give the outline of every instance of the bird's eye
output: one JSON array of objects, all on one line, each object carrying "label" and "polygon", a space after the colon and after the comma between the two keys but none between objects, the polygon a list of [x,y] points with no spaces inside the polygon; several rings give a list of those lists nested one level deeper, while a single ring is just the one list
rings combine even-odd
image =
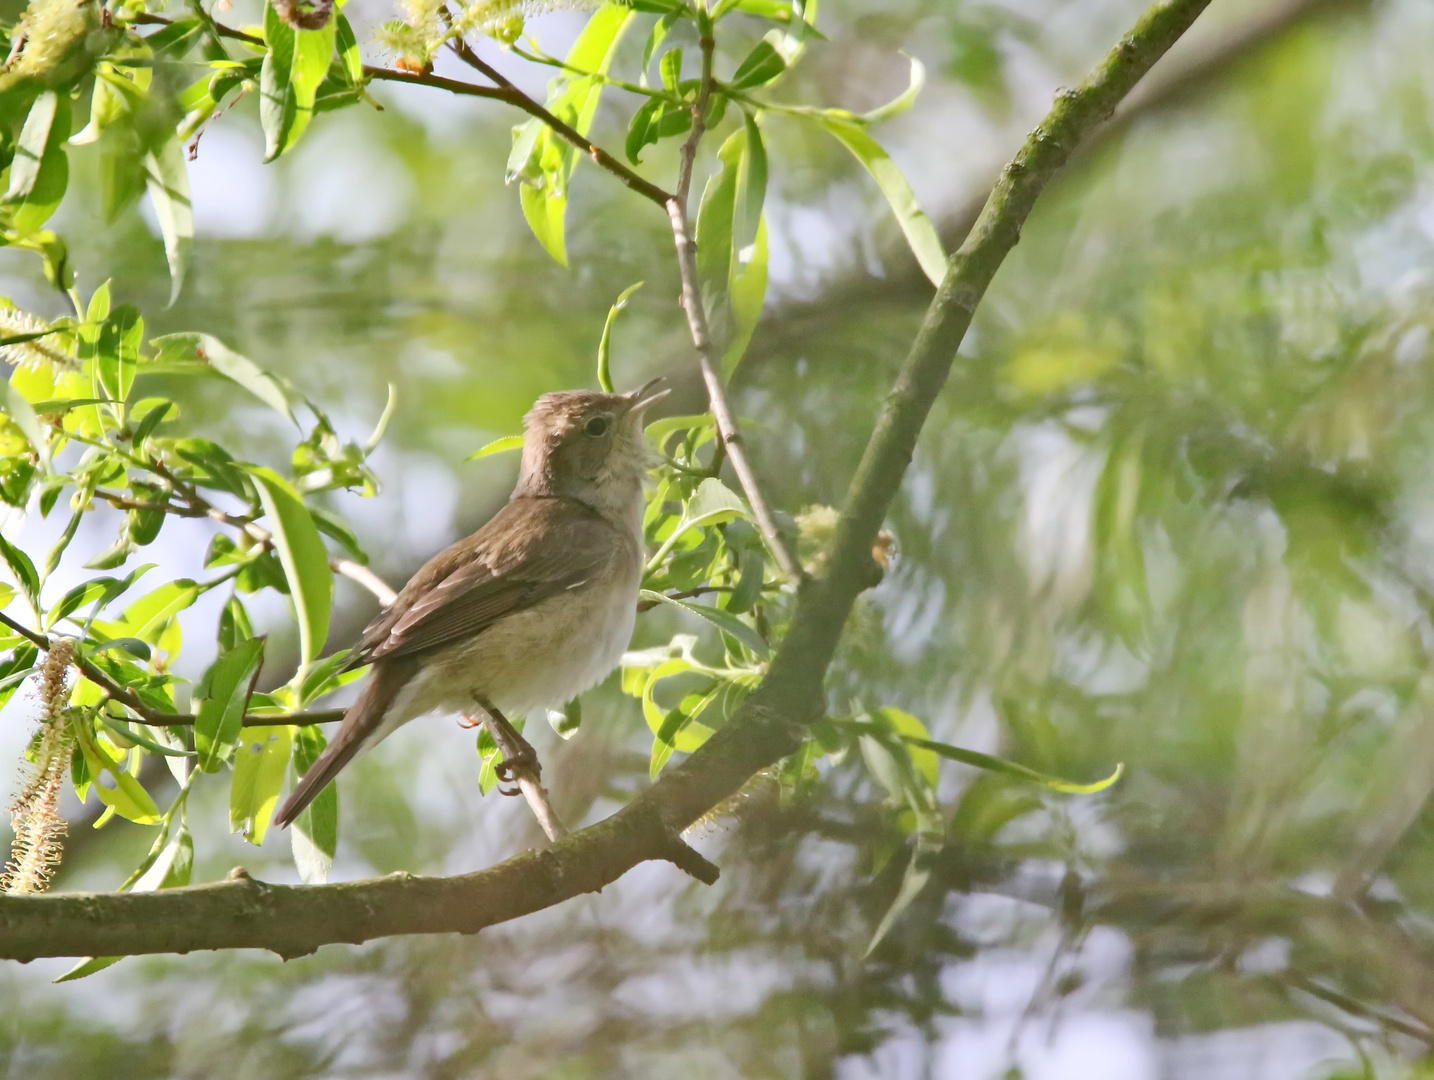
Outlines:
[{"label": "bird's eye", "polygon": [[609,426],[609,422],[607,418],[603,417],[596,417],[589,420],[584,427],[584,433],[591,437],[601,437],[607,433]]}]

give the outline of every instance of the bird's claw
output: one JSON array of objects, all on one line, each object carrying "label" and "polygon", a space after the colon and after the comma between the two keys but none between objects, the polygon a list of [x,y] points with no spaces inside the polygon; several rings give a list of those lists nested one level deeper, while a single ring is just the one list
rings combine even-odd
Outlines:
[{"label": "bird's claw", "polygon": [[483,721],[479,718],[470,717],[465,715],[460,717],[457,722],[459,726],[465,729],[472,729],[478,727]]},{"label": "bird's claw", "polygon": [[[498,791],[503,795],[514,796],[522,794],[518,783],[519,772],[526,772],[536,781],[540,775],[541,767],[535,752],[525,744],[517,752],[494,765],[494,772],[499,781]],[[504,789],[503,784],[513,785]]]}]

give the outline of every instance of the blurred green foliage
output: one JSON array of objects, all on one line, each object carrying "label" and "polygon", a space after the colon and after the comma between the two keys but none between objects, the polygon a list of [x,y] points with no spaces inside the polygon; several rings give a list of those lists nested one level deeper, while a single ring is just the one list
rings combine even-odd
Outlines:
[{"label": "blurred green foliage", "polygon": [[[84,982],[46,988],[64,963],[5,972],[0,1039],[18,1076],[649,1076],[1000,1075],[1014,1059],[1032,1075],[1096,1075],[1102,1059],[1060,1059],[1045,1040],[1112,1016],[1140,1015],[1108,1050],[1136,1047],[1152,1074],[1235,1076],[1278,1046],[1286,1076],[1417,1076],[1434,1024],[1431,682],[1430,386],[1434,18],[1413,0],[1299,22],[1077,164],[1037,212],[987,302],[929,425],[891,522],[901,558],[854,617],[831,683],[833,711],[889,722],[921,716],[932,738],[988,750],[1045,773],[1090,779],[1125,761],[1126,777],[1099,798],[1071,800],[999,773],[904,771],[883,765],[882,744],[798,759],[750,788],[700,842],[722,847],[723,883],[706,891],[653,869],[586,900],[468,941],[393,940],[287,963],[242,955],[131,960]],[[320,116],[264,178],[280,211],[242,240],[208,235],[201,203],[180,297],[168,309],[173,259],[131,206],[106,225],[103,170],[77,149],[57,228],[86,296],[110,277],[115,303],[145,312],[145,337],[203,329],[325,409],[336,438],[312,428],[325,462],[366,443],[392,382],[401,389],[386,439],[367,466],[396,492],[436,460],[462,495],[438,542],[482,520],[505,488],[505,457],[459,465],[474,448],[512,431],[537,392],[589,382],[605,316],[624,285],[647,281],[613,331],[612,366],[620,386],[686,359],[665,220],[592,168],[572,173],[563,271],[524,230],[501,183],[513,119],[485,101],[437,109],[408,89],[372,89],[386,107]],[[772,292],[736,384],[760,472],[779,507],[837,504],[928,294],[858,162],[813,126],[765,117]],[[1052,86],[1074,80],[1139,5],[1135,4],[824,4],[819,41],[780,87],[785,99],[871,110],[902,90],[901,45],[923,60],[934,85],[882,138],[929,209],[956,205],[950,166],[994,139],[993,167]],[[577,738],[539,742],[565,816],[581,821],[621,802],[731,701],[711,694],[712,671],[760,666],[758,644],[664,603],[643,618],[629,671],[585,702]],[[478,763],[445,731],[400,737],[345,790],[335,873],[472,870],[518,847],[523,808],[477,801]],[[408,193],[380,235],[351,243],[297,226],[318,193],[305,182],[324,155],[362,143],[398,171]],[[292,473],[288,421],[220,385],[160,374],[145,392],[175,398],[183,430]],[[227,836],[229,790],[198,784],[188,799],[199,881],[242,861],[259,877],[294,875],[286,856]],[[727,522],[671,544],[676,557],[648,584],[671,592],[709,581],[738,591],[756,542]],[[154,830],[118,823],[73,850],[59,887],[113,887],[151,848]],[[338,491],[316,504],[348,513],[375,566],[396,581],[424,556],[397,513],[365,514]],[[4,263],[21,307],[49,320],[65,312],[28,251]],[[653,550],[705,509],[700,478],[676,470]],[[263,156],[252,94],[200,141],[228,138]],[[608,87],[591,132],[617,148],[637,99]],[[663,436],[676,463],[708,466],[711,429],[695,422]],[[862,954],[918,860],[924,885],[866,960]],[[334,641],[372,606],[340,589]],[[656,177],[673,162],[662,144],[642,152]],[[702,408],[694,384],[678,412]]]}]

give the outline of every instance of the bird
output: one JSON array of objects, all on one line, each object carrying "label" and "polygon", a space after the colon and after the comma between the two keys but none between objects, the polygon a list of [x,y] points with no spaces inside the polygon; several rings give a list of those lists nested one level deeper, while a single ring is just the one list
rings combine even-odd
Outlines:
[{"label": "bird", "polygon": [[[642,485],[649,461],[644,439],[645,415],[669,390],[653,391],[657,378],[632,392],[560,391],[541,395],[524,418],[525,432],[518,480],[508,502],[481,528],[431,558],[413,575],[391,604],[368,625],[346,662],[347,670],[371,664],[367,682],[324,751],[299,780],[273,820],[278,827],[291,824],[346,765],[410,720],[435,711],[471,714],[476,703],[510,738],[532,768],[537,758],[504,715],[560,706],[601,681],[617,666],[634,630],[639,587],[645,561]],[[517,762],[507,753],[500,777],[508,781]]]}]

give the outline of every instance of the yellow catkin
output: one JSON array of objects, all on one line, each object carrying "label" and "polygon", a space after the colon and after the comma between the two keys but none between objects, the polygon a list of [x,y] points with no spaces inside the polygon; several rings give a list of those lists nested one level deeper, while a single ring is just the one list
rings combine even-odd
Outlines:
[{"label": "yellow catkin", "polygon": [[62,640],[49,651],[41,675],[40,693],[42,708],[41,730],[33,760],[22,769],[20,789],[10,803],[14,838],[9,862],[0,878],[0,886],[10,895],[44,891],[61,860],[68,823],[58,814],[58,803],[76,745],[64,713],[67,697],[67,670],[72,657],[72,645]]}]

